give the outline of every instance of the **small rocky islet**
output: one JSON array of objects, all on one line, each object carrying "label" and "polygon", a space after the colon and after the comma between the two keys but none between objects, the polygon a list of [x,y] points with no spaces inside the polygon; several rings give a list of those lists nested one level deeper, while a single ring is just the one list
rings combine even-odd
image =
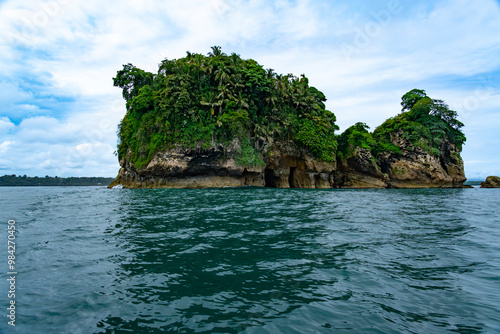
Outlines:
[{"label": "small rocky islet", "polygon": [[480,188],[500,188],[500,177],[496,176],[488,176],[485,181],[481,183]]},{"label": "small rocky islet", "polygon": [[336,115],[326,109],[324,94],[309,84],[308,77],[278,74],[251,59],[247,60],[234,53],[228,56],[217,46],[207,56],[188,52],[185,58],[162,61],[156,74],[144,71],[130,64],[124,65],[114,79],[114,85],[122,89],[127,111],[119,126],[119,143],[117,152],[121,168],[116,179],[109,187],[121,185],[125,188],[193,188],[249,186],[291,188],[461,188],[466,180],[463,161],[459,154],[466,139],[461,129],[463,125],[457,118],[457,114],[444,101],[428,97],[424,90],[414,88],[402,97],[402,109],[399,114],[387,120],[371,132],[366,124],[359,122],[337,135]]}]

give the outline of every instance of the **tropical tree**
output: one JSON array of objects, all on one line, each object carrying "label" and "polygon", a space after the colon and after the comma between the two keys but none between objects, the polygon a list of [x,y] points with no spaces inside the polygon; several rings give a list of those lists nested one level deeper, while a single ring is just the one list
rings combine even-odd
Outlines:
[{"label": "tropical tree", "polygon": [[395,146],[392,139],[395,134],[405,139],[415,146],[423,149],[433,155],[438,156],[442,154],[441,145],[447,142],[454,144],[460,151],[466,139],[464,134],[460,129],[464,124],[457,119],[458,113],[450,108],[443,100],[433,99],[429,98],[424,90],[414,89],[403,95],[401,104],[403,107],[404,112],[395,117],[388,119],[373,132],[373,138],[376,140],[377,144],[374,150],[375,154],[382,152],[401,152],[399,148]]},{"label": "tropical tree", "polygon": [[226,56],[226,54],[222,52],[222,48],[219,46],[215,46],[211,47],[212,51],[207,54],[211,57],[213,57]]},{"label": "tropical tree", "polygon": [[118,71],[116,76],[113,80],[113,85],[122,88],[122,92],[123,98],[127,101],[134,97],[138,94],[139,90],[146,85],[151,85],[153,81],[154,76],[152,73],[146,72],[136,67],[130,63],[124,65],[122,70]]},{"label": "tropical tree", "polygon": [[237,138],[242,146],[242,154],[251,154],[251,159],[241,159],[241,161],[255,161],[254,150],[262,150],[266,145],[280,140],[293,142],[310,150],[319,157],[332,160],[336,146],[335,132],[338,128],[335,124],[335,116],[325,108],[323,93],[310,86],[306,76],[278,75],[272,69],[266,70],[253,59],[244,60],[237,54],[226,55],[219,46],[213,46],[207,57],[202,54],[187,52],[185,58],[161,61],[157,74],[148,73],[130,64],[125,65],[117,74],[113,84],[122,88],[128,111],[119,127],[120,141],[118,152],[120,158],[126,155],[139,168],[148,162],[154,153],[170,145],[197,146],[208,148]]},{"label": "tropical tree", "polygon": [[402,111],[410,111],[415,104],[420,100],[423,98],[427,97],[425,90],[415,89],[412,90],[403,95],[401,103],[402,107]]}]

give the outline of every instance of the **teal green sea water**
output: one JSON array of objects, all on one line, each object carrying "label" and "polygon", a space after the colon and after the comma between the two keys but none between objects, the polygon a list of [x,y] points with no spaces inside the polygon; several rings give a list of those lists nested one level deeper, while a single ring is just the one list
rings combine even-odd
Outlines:
[{"label": "teal green sea water", "polygon": [[[0,332],[9,333],[386,333],[500,333],[500,189],[348,190],[311,190],[255,188],[187,190],[111,190],[95,187],[41,188],[0,188],[2,249],[0,293],[3,312],[0,322]],[[10,218],[16,220],[16,327],[7,325],[7,222]]]}]

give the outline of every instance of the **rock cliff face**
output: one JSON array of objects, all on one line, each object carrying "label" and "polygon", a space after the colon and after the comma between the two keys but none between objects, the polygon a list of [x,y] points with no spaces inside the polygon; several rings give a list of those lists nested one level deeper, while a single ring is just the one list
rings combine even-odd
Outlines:
[{"label": "rock cliff face", "polygon": [[338,168],[335,173],[335,187],[342,188],[388,188],[388,177],[382,173],[374,158],[368,149],[357,147],[351,156],[346,159],[339,159],[338,164]]},{"label": "rock cliff face", "polygon": [[483,188],[500,188],[500,177],[496,176],[490,176],[486,178],[485,182],[482,182],[480,187]]},{"label": "rock cliff face", "polygon": [[109,187],[121,185],[125,188],[198,188],[252,186],[286,188],[332,188],[334,184],[333,173],[335,169],[335,163],[323,162],[313,158],[307,151],[288,144],[286,145],[275,145],[266,151],[263,158],[265,163],[260,166],[244,167],[237,163],[237,151],[235,147],[226,148],[221,146],[207,150],[199,149],[188,149],[179,147],[166,151],[156,153],[148,165],[138,170],[126,158],[120,161],[121,167],[117,179]]},{"label": "rock cliff face", "polygon": [[464,172],[464,165],[456,146],[446,141],[442,141],[440,149],[440,156],[432,155],[421,148],[413,145],[403,138],[402,133],[395,133],[392,137],[393,144],[399,147],[402,152],[383,153],[375,159],[369,150],[357,148],[349,158],[340,160],[338,169],[335,174],[336,187],[345,188],[445,188],[462,187],[466,179]]},{"label": "rock cliff face", "polygon": [[207,150],[177,147],[166,151],[156,153],[148,165],[138,170],[126,158],[120,161],[121,167],[118,177],[109,187],[120,185],[126,188],[208,188],[249,186],[287,188],[443,188],[462,187],[465,180],[463,162],[455,146],[445,141],[441,145],[441,156],[432,155],[420,148],[412,145],[399,134],[395,134],[394,141],[401,149],[401,153],[384,153],[375,158],[369,150],[357,147],[348,159],[339,159],[338,163],[320,161],[312,157],[307,151],[290,144],[275,144],[263,153],[263,165],[246,168],[238,164],[236,147],[226,148],[221,146]]},{"label": "rock cliff face", "polygon": [[263,171],[264,175],[265,185],[270,187],[287,188],[330,188],[334,186],[333,174],[336,167],[335,163],[329,163],[315,159],[305,150],[297,148],[291,145],[276,145],[268,151],[264,160],[266,165]]},{"label": "rock cliff face", "polygon": [[219,187],[234,187],[248,185],[263,185],[263,179],[259,170],[254,170],[237,166],[234,158],[226,156],[228,152],[221,148],[215,148],[208,150],[195,150],[178,147],[170,150],[156,153],[148,165],[138,170],[129,160],[125,159],[120,160],[121,167],[117,179],[111,186],[120,184],[127,188],[196,188]]}]

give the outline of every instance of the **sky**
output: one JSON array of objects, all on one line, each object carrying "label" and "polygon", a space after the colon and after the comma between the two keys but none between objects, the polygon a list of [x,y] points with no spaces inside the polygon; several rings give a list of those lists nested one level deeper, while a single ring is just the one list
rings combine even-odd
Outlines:
[{"label": "sky", "polygon": [[115,153],[117,142],[117,127],[126,112],[120,89],[113,86],[113,78],[124,64],[131,63],[140,68],[155,73],[161,60],[185,57],[187,51],[206,54],[217,44],[227,54],[235,52],[245,59],[253,58],[266,68],[272,68],[278,73],[306,74],[311,85],[324,92],[327,98],[327,109],[335,113],[341,132],[356,122],[365,122],[373,129],[401,111],[400,100],[402,95],[413,88],[425,89],[430,97],[445,100],[459,115],[467,140],[462,153],[468,179],[479,179],[500,173],[500,0],[394,0],[372,1],[350,0],[163,0],[121,1],[73,0],[0,0],[0,173],[34,176],[117,176],[119,165]]}]

